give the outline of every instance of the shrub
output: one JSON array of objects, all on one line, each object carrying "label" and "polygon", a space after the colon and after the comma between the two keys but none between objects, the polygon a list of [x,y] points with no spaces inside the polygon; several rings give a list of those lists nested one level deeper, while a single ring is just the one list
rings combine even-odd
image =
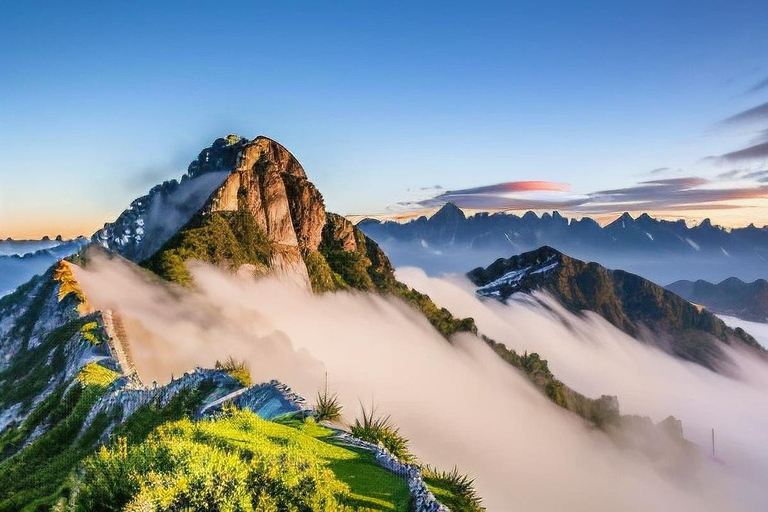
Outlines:
[{"label": "shrub", "polygon": [[[249,412],[238,412],[230,419],[195,423],[183,420],[161,426],[141,444],[130,446],[121,438],[111,448],[103,448],[84,464],[84,476],[76,504],[77,511],[106,510],[151,510],[159,512],[182,510],[190,512],[215,510],[228,512],[262,510],[301,511],[334,511],[345,510],[343,503],[349,491],[346,485],[337,480],[321,458],[292,441],[278,442],[268,435],[268,423]],[[241,442],[242,433],[247,431],[247,442]]]},{"label": "shrub", "polygon": [[79,372],[77,376],[78,380],[84,385],[98,385],[103,387],[107,387],[116,379],[120,376],[118,373],[103,366],[95,362],[89,362]]},{"label": "shrub", "polygon": [[389,415],[384,416],[378,415],[376,406],[372,404],[369,411],[361,402],[362,418],[357,418],[354,425],[350,429],[351,433],[356,437],[365,441],[380,444],[399,459],[406,462],[412,460],[412,456],[408,450],[408,440],[399,433],[399,428],[395,426]]},{"label": "shrub", "polygon": [[215,368],[226,372],[241,383],[244,387],[248,387],[252,385],[252,380],[249,369],[244,361],[235,360],[233,356],[229,356],[224,362],[216,361]]},{"label": "shrub", "polygon": [[95,345],[99,345],[103,342],[101,333],[100,332],[98,324],[96,321],[92,321],[83,325],[80,329],[81,334],[86,340]]},{"label": "shrub", "polygon": [[477,492],[474,485],[474,480],[465,475],[460,473],[456,467],[449,471],[440,471],[427,465],[426,467],[422,468],[425,482],[439,500],[451,510],[466,512],[481,512],[486,509],[481,505],[482,499]]},{"label": "shrub", "polygon": [[342,406],[336,393],[329,393],[328,389],[326,384],[324,391],[317,393],[317,401],[315,407],[316,416],[318,421],[326,421],[335,422],[340,420],[341,414]]}]

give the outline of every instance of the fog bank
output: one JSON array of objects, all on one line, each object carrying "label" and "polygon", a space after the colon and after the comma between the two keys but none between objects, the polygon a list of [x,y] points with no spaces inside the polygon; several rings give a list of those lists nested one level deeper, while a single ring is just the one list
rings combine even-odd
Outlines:
[{"label": "fog bank", "polygon": [[[604,435],[587,427],[581,420],[554,405],[474,336],[460,335],[449,345],[424,319],[403,303],[375,295],[347,292],[316,296],[277,280],[244,281],[209,267],[194,265],[191,269],[198,287],[194,290],[174,290],[145,276],[125,262],[95,258],[87,270],[75,269],[79,280],[93,306],[118,310],[125,319],[137,369],[145,381],[164,381],[198,365],[207,366],[230,355],[247,361],[255,382],[279,378],[311,400],[328,372],[330,387],[341,395],[348,421],[358,412],[358,399],[375,401],[383,413],[391,414],[421,459],[448,469],[455,464],[473,476],[489,510],[613,511],[618,510],[758,510],[768,494],[751,479],[767,457],[758,453],[752,463],[713,464],[704,460],[684,474],[651,464],[642,455],[617,449]],[[625,410],[651,414],[658,420],[669,414],[698,421],[698,430],[714,421],[723,421],[722,431],[734,426],[721,412],[735,413],[733,404],[717,405],[717,401],[745,395],[748,405],[765,399],[768,380],[763,368],[752,369],[762,380],[730,383],[638,346],[648,354],[628,348],[634,342],[611,327],[590,319],[570,318],[578,332],[574,334],[542,310],[523,306],[507,307],[479,303],[468,288],[411,270],[400,273],[459,315],[474,315],[484,331],[516,348],[526,344],[548,357],[556,374],[568,384],[587,394],[617,393]],[[757,417],[741,421],[754,440],[761,440]],[[723,449],[727,457],[747,456],[742,443]],[[681,389],[664,396],[677,378]],[[687,404],[676,399],[688,396]]]}]

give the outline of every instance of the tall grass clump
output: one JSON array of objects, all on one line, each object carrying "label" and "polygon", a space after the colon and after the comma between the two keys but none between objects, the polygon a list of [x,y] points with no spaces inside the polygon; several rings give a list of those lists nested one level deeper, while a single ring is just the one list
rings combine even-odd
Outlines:
[{"label": "tall grass clump", "polygon": [[441,471],[428,465],[422,468],[424,480],[430,489],[442,503],[452,510],[468,512],[484,512],[485,508],[481,505],[482,499],[476,491],[473,478],[459,472],[458,468],[454,467],[451,471]]},{"label": "tall grass clump", "polygon": [[403,435],[399,433],[399,429],[393,422],[389,415],[378,415],[377,408],[373,403],[369,410],[361,403],[362,417],[355,419],[355,423],[350,428],[351,434],[360,439],[377,444],[380,444],[401,461],[408,462],[412,460],[412,456],[408,449],[408,440]]},{"label": "tall grass clump", "polygon": [[233,356],[229,356],[224,362],[216,361],[215,365],[215,369],[225,371],[231,376],[239,381],[244,387],[248,387],[252,385],[252,380],[249,369],[244,361],[235,360]]},{"label": "tall grass clump", "polygon": [[338,422],[341,418],[341,412],[343,407],[336,393],[330,393],[328,389],[327,376],[324,389],[322,392],[318,391],[315,407],[315,410],[317,421],[323,421]]}]

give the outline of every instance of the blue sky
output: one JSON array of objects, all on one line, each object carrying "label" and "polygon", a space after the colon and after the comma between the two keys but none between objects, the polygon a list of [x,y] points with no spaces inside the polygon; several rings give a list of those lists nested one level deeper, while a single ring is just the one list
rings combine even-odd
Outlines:
[{"label": "blue sky", "polygon": [[[437,185],[454,190],[506,182],[540,180],[569,183],[572,196],[629,187],[648,178],[650,170],[667,166],[670,177],[714,177],[732,170],[756,172],[764,168],[763,159],[737,162],[702,159],[746,148],[768,127],[768,116],[735,126],[720,121],[768,101],[768,87],[746,92],[768,77],[768,5],[764,2],[643,1],[482,3],[308,2],[180,2],[6,2],[0,8],[0,237],[90,233],[157,182],[179,176],[199,150],[218,136],[234,132],[251,138],[261,133],[281,141],[298,157],[324,195],[329,209],[345,214],[382,212],[409,197],[409,190]],[[763,196],[741,210],[701,210],[722,223],[768,223]]]}]

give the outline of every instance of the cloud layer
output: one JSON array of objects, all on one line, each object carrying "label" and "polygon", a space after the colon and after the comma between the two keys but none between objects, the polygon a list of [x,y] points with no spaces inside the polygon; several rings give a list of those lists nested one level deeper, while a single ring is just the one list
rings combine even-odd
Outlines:
[{"label": "cloud layer", "polygon": [[[449,469],[454,463],[473,476],[489,510],[596,511],[760,510],[768,496],[759,476],[765,460],[767,427],[754,422],[764,419],[767,375],[756,371],[763,381],[734,382],[687,365],[640,344],[605,323],[564,313],[574,329],[567,329],[546,310],[519,305],[507,307],[480,304],[470,290],[412,272],[409,278],[457,312],[472,311],[482,329],[515,347],[548,348],[555,371],[590,394],[618,392],[631,411],[651,414],[656,421],[671,413],[701,419],[702,429],[717,421],[727,467],[700,460],[684,467],[653,463],[640,454],[618,448],[606,436],[550,402],[519,373],[501,360],[478,337],[463,335],[448,343],[418,314],[401,302],[376,295],[344,292],[317,296],[276,280],[239,280],[219,270],[202,266],[192,268],[196,289],[174,291],[141,275],[131,264],[95,259],[87,271],[76,269],[77,277],[93,305],[119,310],[126,321],[134,356],[150,354],[135,364],[146,380],[148,372],[162,381],[198,365],[206,366],[229,355],[246,360],[256,380],[281,379],[306,396],[313,397],[327,370],[331,387],[340,394],[348,421],[358,413],[357,401],[375,399],[382,412],[389,413],[412,442],[414,452],[424,460]],[[745,415],[734,398],[744,397],[743,406],[759,405]],[[750,440],[755,448],[751,454],[742,453],[742,442]],[[727,432],[737,423],[739,427],[735,446]],[[691,422],[685,432],[699,436]]]},{"label": "cloud layer", "polygon": [[[718,210],[742,208],[736,201],[768,198],[768,185],[764,185],[768,176],[768,171],[735,171],[720,174],[719,181],[695,176],[644,181],[629,187],[597,191],[584,195],[576,195],[569,192],[570,188],[567,184],[540,181],[512,182],[453,191],[442,192],[430,198],[415,202],[400,203],[400,207],[415,208],[435,208],[451,201],[461,208],[483,210],[501,210],[556,209],[584,214],[607,214],[628,211],[679,210]],[[722,181],[735,179],[757,181],[754,185],[735,185]]]}]

